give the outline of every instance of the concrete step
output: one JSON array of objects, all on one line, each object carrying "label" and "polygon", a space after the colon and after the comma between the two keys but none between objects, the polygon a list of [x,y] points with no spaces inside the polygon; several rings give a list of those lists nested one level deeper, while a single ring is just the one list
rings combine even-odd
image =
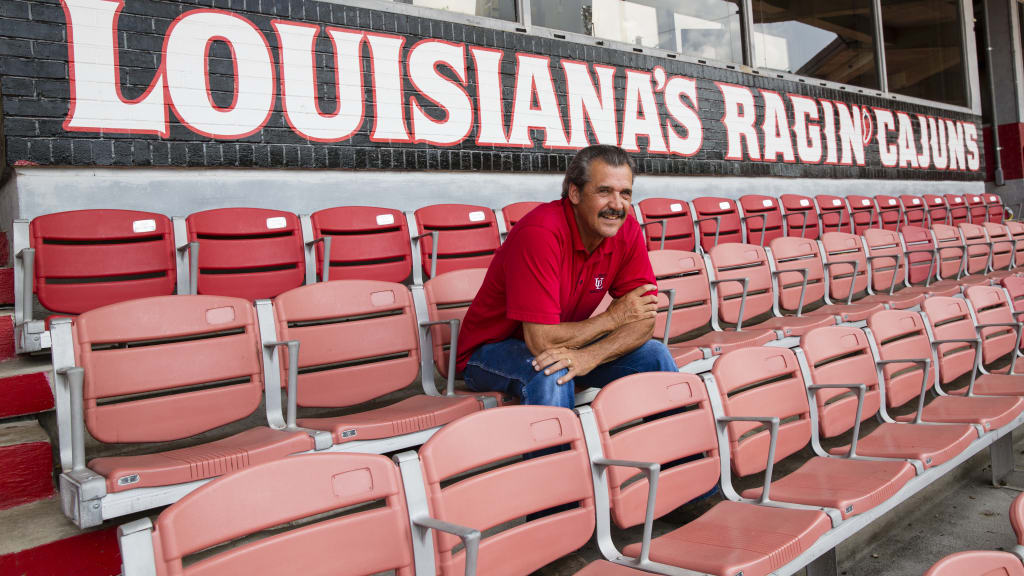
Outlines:
[{"label": "concrete step", "polygon": [[82,531],[65,518],[61,510],[59,495],[6,510],[0,511],[0,526],[4,536],[0,540],[0,574],[21,575],[72,576],[113,576],[119,574],[121,561],[116,536],[116,524],[104,525],[91,531]]},{"label": "concrete step", "polygon": [[53,409],[54,400],[49,380],[52,363],[49,356],[32,356],[22,355],[0,362],[0,420],[15,417],[34,414]]},{"label": "concrete step", "polygon": [[50,497],[54,494],[53,467],[53,458],[49,438],[35,419],[0,424],[0,462],[4,463],[0,469],[0,510]]}]

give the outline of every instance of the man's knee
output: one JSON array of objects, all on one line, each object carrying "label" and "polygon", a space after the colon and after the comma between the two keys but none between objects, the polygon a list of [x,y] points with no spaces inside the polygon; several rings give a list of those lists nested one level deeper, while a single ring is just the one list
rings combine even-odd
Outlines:
[{"label": "man's knee", "polygon": [[545,405],[565,407],[572,409],[575,405],[575,397],[574,382],[570,380],[560,385],[557,380],[567,374],[567,370],[563,369],[549,375],[540,370],[525,385],[523,391],[523,403],[531,405]]},{"label": "man's knee", "polygon": [[645,372],[654,371],[676,371],[678,368],[671,353],[665,344],[659,340],[649,340],[636,350],[636,352],[643,367],[641,371]]}]

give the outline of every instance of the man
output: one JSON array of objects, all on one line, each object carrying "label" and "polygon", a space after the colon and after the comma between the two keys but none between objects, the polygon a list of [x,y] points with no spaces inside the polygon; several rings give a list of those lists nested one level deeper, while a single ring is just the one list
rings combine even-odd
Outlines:
[{"label": "man", "polygon": [[[625,151],[616,146],[598,145],[583,149],[572,159],[564,179],[561,200],[539,206],[516,224],[493,258],[482,285],[462,322],[456,360],[468,386],[475,391],[498,391],[520,397],[523,403],[574,407],[574,386],[600,387],[620,377],[641,372],[678,370],[670,353],[661,342],[652,340],[657,301],[655,280],[640,227],[630,215],[634,163]],[[607,291],[616,299],[605,312],[591,317]]]}]

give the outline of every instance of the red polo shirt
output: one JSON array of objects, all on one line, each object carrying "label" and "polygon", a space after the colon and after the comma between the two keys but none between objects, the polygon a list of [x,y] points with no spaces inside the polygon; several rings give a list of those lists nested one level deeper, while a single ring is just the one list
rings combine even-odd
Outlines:
[{"label": "red polo shirt", "polygon": [[605,238],[591,254],[587,254],[578,232],[571,203],[567,200],[557,200],[537,207],[514,226],[492,260],[484,280],[463,321],[459,335],[456,365],[461,373],[472,354],[479,346],[512,338],[523,338],[522,323],[553,324],[582,321],[590,317],[608,291],[615,299],[642,285],[656,283],[639,224],[629,212],[618,233],[613,238]]}]

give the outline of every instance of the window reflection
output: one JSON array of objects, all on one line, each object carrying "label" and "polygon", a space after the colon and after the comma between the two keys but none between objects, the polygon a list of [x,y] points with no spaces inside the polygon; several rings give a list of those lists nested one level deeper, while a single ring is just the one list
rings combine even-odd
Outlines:
[{"label": "window reflection", "polygon": [[730,62],[740,62],[742,58],[739,6],[739,0],[534,0],[531,4],[531,20],[535,25],[588,35],[640,46],[653,47],[701,58]]},{"label": "window reflection", "polygon": [[515,0],[393,0],[397,3],[409,4],[417,6],[466,14],[494,18],[509,21],[517,21],[515,5]]},{"label": "window reflection", "polygon": [[774,69],[835,82],[871,88],[878,88],[874,35],[874,25],[871,0],[838,0],[825,3],[810,3],[793,0],[753,0],[754,34],[754,66]]},{"label": "window reflection", "polygon": [[957,0],[882,0],[882,20],[889,91],[902,94],[959,105],[966,105],[965,72],[962,55],[962,24]]}]

